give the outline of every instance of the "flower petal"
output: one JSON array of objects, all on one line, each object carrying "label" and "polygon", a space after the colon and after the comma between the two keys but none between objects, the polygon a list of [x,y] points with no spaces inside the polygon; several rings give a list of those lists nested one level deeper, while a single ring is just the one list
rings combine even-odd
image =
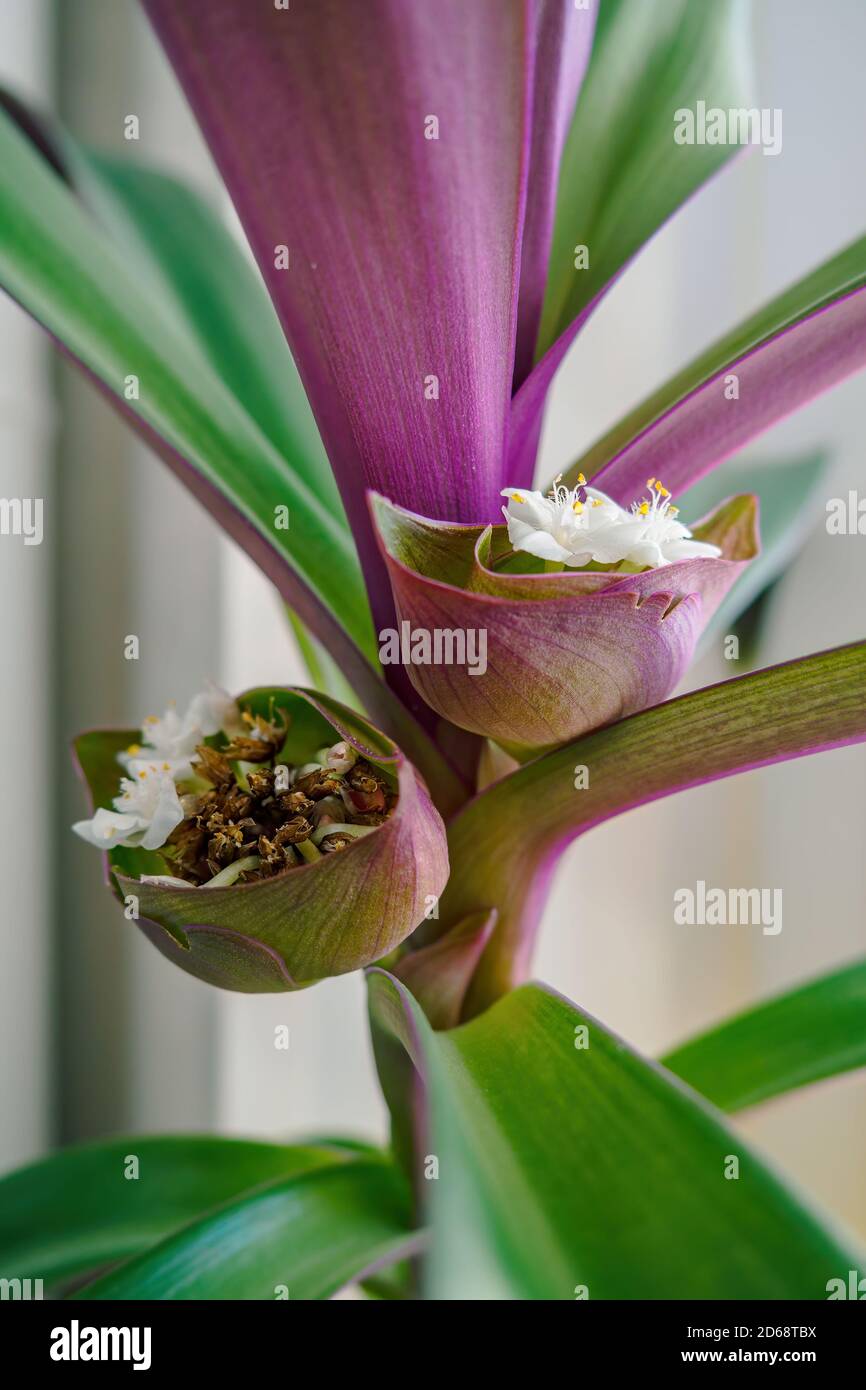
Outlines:
[{"label": "flower petal", "polygon": [[470,632],[476,654],[485,643],[485,669],[452,659],[460,645],[449,638],[452,660],[408,665],[409,678],[428,704],[452,722],[519,751],[554,745],[665,699],[686,670],[701,630],[756,549],[754,498],[744,497],[730,501],[696,531],[696,539],[721,546],[722,558],[695,558],[639,574],[594,573],[516,574],[492,570],[487,562],[501,540],[489,528],[453,527],[404,512],[378,497],[371,502],[391,580],[399,619],[411,632],[442,633],[462,635],[468,653]]},{"label": "flower petal", "polygon": [[[324,744],[344,740],[397,781],[399,800],[391,817],[343,851],[256,883],[222,888],[179,887],[146,880],[169,871],[161,855],[133,849],[113,849],[107,865],[108,878],[120,898],[136,904],[138,924],[162,953],[189,973],[224,988],[246,992],[274,992],[302,987],[322,978],[358,969],[388,953],[412,932],[445,885],[448,870],[444,828],[424,786],[399,749],[357,715],[325,697],[292,688],[249,691],[239,699],[255,713],[268,714],[272,698],[291,715],[288,752],[299,765]],[[78,761],[95,805],[104,804],[116,788],[116,753],[131,740],[129,731],[85,733],[75,742]]]}]

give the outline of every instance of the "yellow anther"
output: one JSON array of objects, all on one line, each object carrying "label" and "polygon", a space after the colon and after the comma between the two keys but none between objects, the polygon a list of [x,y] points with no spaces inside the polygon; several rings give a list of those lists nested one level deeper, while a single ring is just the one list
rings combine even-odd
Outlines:
[{"label": "yellow anther", "polygon": [[643,515],[647,515],[650,509],[648,503],[644,501],[640,505],[638,509],[639,514]]},{"label": "yellow anther", "polygon": [[515,492],[511,494],[511,500],[512,500],[518,503],[524,503],[525,499],[520,493]]},{"label": "yellow anther", "polygon": [[597,498],[592,500],[592,507],[599,507],[603,505],[603,499]]},{"label": "yellow anther", "polygon": [[583,503],[576,499],[572,505],[573,509],[577,514],[582,513],[584,507]]},{"label": "yellow anther", "polygon": [[131,744],[126,751],[130,756],[135,756],[141,752],[141,747],[137,744]]},{"label": "yellow anther", "polygon": [[140,779],[145,779],[147,776],[147,771],[148,770],[144,769],[139,771],[138,775]]},{"label": "yellow anther", "polygon": [[578,475],[577,481],[578,485],[582,486],[586,484],[586,479],[583,473],[581,471]]},{"label": "yellow anther", "polygon": [[647,480],[646,486],[649,488],[653,488],[656,484],[656,480],[653,476]]}]

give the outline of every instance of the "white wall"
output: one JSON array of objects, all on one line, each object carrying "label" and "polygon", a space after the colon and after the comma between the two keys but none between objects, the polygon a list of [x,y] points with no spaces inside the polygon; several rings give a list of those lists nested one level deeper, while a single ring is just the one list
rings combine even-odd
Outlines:
[{"label": "white wall", "polygon": [[[48,1137],[49,1061],[52,1038],[49,959],[52,829],[45,802],[53,788],[49,694],[52,672],[51,594],[53,555],[59,517],[51,505],[51,444],[54,422],[47,347],[40,332],[7,300],[0,300],[0,497],[43,498],[45,537],[41,545],[25,547],[21,538],[0,535],[0,759],[4,789],[0,801],[0,921],[3,937],[0,976],[0,1168],[28,1159],[43,1148]],[[45,94],[51,52],[46,6],[37,0],[6,0],[0,8],[0,81],[14,79],[19,89],[40,100]]]}]

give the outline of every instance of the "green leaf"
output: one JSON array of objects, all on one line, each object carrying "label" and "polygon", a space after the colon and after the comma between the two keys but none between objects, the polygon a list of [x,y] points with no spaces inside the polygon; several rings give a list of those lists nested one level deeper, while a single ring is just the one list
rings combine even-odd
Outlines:
[{"label": "green leaf", "polygon": [[724,634],[733,631],[737,620],[782,574],[796,554],[820,508],[818,500],[827,469],[826,455],[818,453],[782,462],[763,460],[737,460],[708,475],[677,499],[682,518],[690,524],[717,508],[724,498],[746,492],[754,493],[759,497],[761,549],[720,604],[702,636],[700,651],[705,651]]},{"label": "green leaf", "polygon": [[866,962],[859,961],[752,1008],[677,1047],[664,1058],[662,1063],[722,1109],[735,1111],[813,1082],[866,1066]]},{"label": "green leaf", "polygon": [[421,1234],[412,1231],[410,1193],[405,1179],[393,1164],[375,1158],[348,1159],[342,1164],[311,1171],[272,1184],[227,1204],[82,1290],[77,1299],[121,1300],[274,1299],[324,1299],[375,1266],[397,1262],[420,1247]]},{"label": "green leaf", "polygon": [[[526,965],[539,917],[538,875],[547,875],[565,844],[605,820],[660,797],[751,768],[866,739],[866,641],[742,676],[658,705],[535,759],[487,788],[448,824],[451,877],[440,903],[440,919],[423,930],[427,941],[475,911],[498,909],[498,923],[473,981],[468,1007],[475,1012],[512,987]],[[577,784],[576,769],[587,768],[588,785]]]},{"label": "green leaf", "polygon": [[[93,372],[124,413],[270,577],[321,646],[322,688],[365,710],[403,746],[445,807],[465,800],[465,790],[428,735],[381,678],[368,603],[346,517],[311,412],[273,309],[254,266],[204,202],[180,182],[137,164],[88,152],[0,92],[0,100],[15,111],[15,121],[0,115],[0,151],[8,138],[20,165],[21,187],[0,185],[0,281]],[[160,445],[161,415],[151,421],[145,402],[121,402],[117,358],[128,373],[124,322],[137,323],[142,296],[151,308],[146,349],[168,360],[159,406],[182,429],[176,454]],[[93,220],[44,159],[63,165],[97,215]],[[37,264],[29,264],[27,248],[16,245],[14,225],[2,226],[4,205],[21,221]],[[56,256],[65,274],[55,286],[49,264],[41,266],[41,240],[49,263]],[[273,506],[289,505],[289,529],[275,529]],[[70,236],[74,265],[65,266],[66,247],[50,218]],[[177,454],[199,469],[203,448],[205,491]],[[108,305],[100,286],[103,273],[110,291]],[[23,141],[17,128],[28,130],[36,145]],[[83,303],[76,300],[76,275],[81,281]],[[32,216],[38,220],[31,236],[26,229]],[[100,368],[84,354],[95,352]],[[192,404],[180,394],[189,388]]]},{"label": "green leaf", "polygon": [[138,283],[150,283],[166,311],[174,310],[179,328],[196,343],[222,380],[296,472],[349,531],[339,494],[305,393],[269,296],[250,256],[208,204],[192,189],[174,178],[130,160],[96,153],[64,135],[60,146],[71,183],[116,245],[121,247]]},{"label": "green leaf", "polygon": [[[622,0],[616,5],[602,0],[594,50],[562,158],[548,282],[536,358],[545,352],[689,196],[737,152],[737,146],[674,143],[674,112],[704,99],[708,107],[748,107],[748,5],[742,0]],[[575,270],[575,246],[589,247],[589,268]]]},{"label": "green leaf", "polygon": [[[133,1256],[214,1207],[258,1185],[341,1161],[340,1153],[323,1146],[284,1146],[201,1136],[142,1137],[138,1136],[69,1148],[0,1179],[0,1276],[11,1278],[43,1278],[47,1284]],[[126,1177],[132,1157],[138,1160],[138,1177]]]},{"label": "green leaf", "polygon": [[[375,971],[370,978],[371,1006],[377,1025],[401,1040],[427,1084],[429,1128],[423,1144],[439,1161],[439,1179],[425,1184],[431,1217],[431,1246],[425,1272],[428,1296],[434,1299],[574,1299],[579,1286],[587,1286],[589,1298],[822,1299],[828,1280],[862,1264],[863,1254],[825,1227],[708,1104],[656,1064],[644,1059],[590,1016],[543,987],[525,985],[469,1024],[448,1033],[434,1033],[408,991],[390,977]],[[724,1176],[731,1154],[740,1160],[737,1181]]]},{"label": "green leaf", "polygon": [[[176,296],[161,292],[151,269],[137,282],[135,245],[115,244],[5,114],[0,115],[0,284],[78,360],[113,399],[145,428],[150,439],[199,496],[205,496],[219,521],[253,550],[265,549],[274,556],[271,570],[284,563],[285,593],[296,608],[309,590],[326,608],[331,630],[343,628],[371,661],[377,658],[371,619],[354,546],[335,510],[316,495],[292,459],[285,457],[229,389],[180,314]],[[129,375],[138,377],[140,398],[127,401],[124,389]],[[277,507],[289,507],[289,527],[276,528]],[[221,496],[215,503],[208,487]]]}]

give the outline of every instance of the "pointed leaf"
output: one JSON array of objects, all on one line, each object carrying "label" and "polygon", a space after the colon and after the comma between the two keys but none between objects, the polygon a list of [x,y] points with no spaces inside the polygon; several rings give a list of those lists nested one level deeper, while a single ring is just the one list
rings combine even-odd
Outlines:
[{"label": "pointed leaf", "polygon": [[[0,116],[0,284],[71,353],[111,400],[137,421],[141,432],[190,489],[265,569],[300,613],[339,646],[341,627],[372,657],[374,651],[369,615],[353,548],[341,526],[223,384],[172,306],[161,299],[152,283],[137,284],[123,249],[117,248],[4,113]],[[137,377],[140,399],[126,399],[128,377]],[[288,507],[289,526],[278,526],[279,509]],[[357,651],[351,664],[364,665]]]},{"label": "pointed leaf", "polygon": [[[400,983],[378,970],[370,978],[371,1008],[380,1026],[402,1042],[427,1086],[430,1133],[426,1142],[439,1161],[438,1181],[426,1183],[431,1231],[430,1255],[424,1269],[428,1296],[434,1299],[574,1299],[581,1285],[590,1299],[825,1298],[827,1280],[863,1263],[855,1244],[829,1230],[706,1102],[657,1065],[644,1059],[589,1015],[542,986],[523,986],[468,1025],[447,1033],[433,1033],[420,1008]],[[739,1158],[739,1180],[725,1179],[729,1155]]]},{"label": "pointed leaf", "polygon": [[860,961],[782,994],[717,1025],[713,1029],[681,1044],[664,1058],[664,1065],[722,1109],[732,1111],[753,1105],[793,1089],[866,1066],[866,962]]},{"label": "pointed leaf", "polygon": [[397,1168],[380,1159],[351,1158],[341,1163],[309,1171],[268,1185],[232,1201],[80,1291],[78,1300],[201,1300],[324,1299],[367,1272],[405,1257],[419,1248],[420,1235],[412,1230],[408,1188]]},{"label": "pointed leaf", "polygon": [[[749,5],[743,0],[720,0],[709,6],[702,0],[626,0],[599,34],[565,147],[560,176],[553,243],[538,355],[544,354],[676,210],[739,151],[738,145],[699,143],[679,144],[674,140],[675,112],[703,100],[708,108],[749,106]],[[589,247],[589,267],[584,271],[574,269],[575,244]]]},{"label": "pointed leaf", "polygon": [[[509,482],[530,486],[544,402],[555,373],[582,326],[630,260],[688,198],[739,151],[737,145],[677,144],[674,139],[674,113],[704,100],[707,107],[737,108],[750,106],[748,5],[741,0],[624,0],[603,0],[592,58],[563,153],[549,272],[536,366],[515,397],[510,438]],[[589,249],[588,268],[574,267],[579,246]]]},{"label": "pointed leaf", "polygon": [[[0,1276],[7,1278],[42,1278],[46,1286],[137,1254],[218,1205],[262,1184],[342,1160],[341,1155],[322,1144],[291,1147],[207,1136],[127,1137],[65,1149],[0,1179]],[[125,1177],[131,1157],[138,1161],[138,1178]]]},{"label": "pointed leaf", "polygon": [[617,500],[631,502],[648,476],[655,473],[677,494],[779,420],[866,364],[866,235],[787,290],[716,343],[628,415],[567,472],[567,480],[582,472]]},{"label": "pointed leaf", "polygon": [[425,940],[471,912],[498,908],[499,922],[476,975],[468,1005],[476,1011],[526,977],[546,883],[561,851],[572,839],[611,817],[676,791],[777,761],[866,740],[866,646],[864,642],[804,658],[709,687],[668,702],[537,758],[481,793],[449,824],[450,882],[440,904],[440,922],[426,924]]},{"label": "pointed leaf", "polygon": [[193,336],[224,384],[243,405],[291,467],[347,528],[336,485],[306,397],[274,310],[261,279],[244,248],[194,189],[159,171],[125,159],[93,152],[64,135],[61,143],[68,179],[117,246],[121,245],[140,282],[151,279],[165,306],[174,309],[184,330]]},{"label": "pointed leaf", "polygon": [[[139,881],[138,875],[171,874],[171,865],[157,852],[120,848],[110,851],[108,877],[119,899],[137,901],[137,924],[159,950],[183,969],[208,983],[243,992],[283,992],[362,967],[393,950],[422,921],[430,896],[438,896],[447,880],[448,866],[444,828],[424,786],[398,748],[355,713],[324,696],[299,690],[261,689],[239,696],[242,707],[268,718],[272,709],[287,712],[289,729],[283,757],[301,766],[322,746],[344,739],[381,771],[400,794],[391,817],[343,850],[260,881],[227,887],[176,887]],[[134,731],[102,731],[81,735],[75,750],[94,806],[110,806],[120,780],[116,754],[136,740]]]}]

